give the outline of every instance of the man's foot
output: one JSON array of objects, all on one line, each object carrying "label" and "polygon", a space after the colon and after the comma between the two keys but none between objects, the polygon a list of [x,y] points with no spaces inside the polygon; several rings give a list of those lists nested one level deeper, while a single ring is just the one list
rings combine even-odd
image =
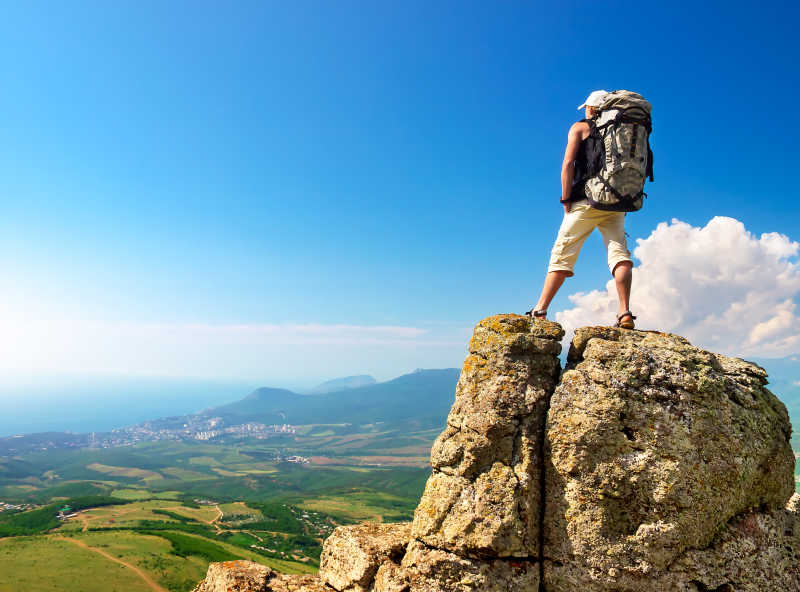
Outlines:
[{"label": "man's foot", "polygon": [[635,317],[628,309],[617,316],[617,321],[615,326],[626,329],[634,329],[635,327],[634,320],[638,317]]},{"label": "man's foot", "polygon": [[538,318],[546,318],[547,313],[547,309],[541,310],[536,310],[532,309],[528,311],[525,314],[533,319]]}]

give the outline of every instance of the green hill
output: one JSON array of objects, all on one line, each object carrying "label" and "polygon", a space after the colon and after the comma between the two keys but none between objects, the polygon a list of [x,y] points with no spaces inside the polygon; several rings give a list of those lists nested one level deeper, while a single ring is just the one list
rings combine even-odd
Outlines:
[{"label": "green hill", "polygon": [[302,395],[285,389],[261,388],[239,401],[205,411],[205,415],[222,417],[228,423],[260,422],[267,423],[288,423],[297,425],[325,423],[349,423],[359,425],[378,422],[393,423],[411,423],[421,428],[441,426],[452,404],[459,373],[458,368],[431,370],[420,370],[389,381],[317,395]]}]

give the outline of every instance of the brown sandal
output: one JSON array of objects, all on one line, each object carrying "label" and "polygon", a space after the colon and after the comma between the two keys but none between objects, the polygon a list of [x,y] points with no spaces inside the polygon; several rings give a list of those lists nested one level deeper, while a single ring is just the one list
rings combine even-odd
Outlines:
[{"label": "brown sandal", "polygon": [[531,317],[532,319],[539,318],[546,318],[547,313],[547,309],[541,310],[537,310],[531,309],[525,313],[525,315]]},{"label": "brown sandal", "polygon": [[[634,329],[635,327],[634,321],[637,317],[632,314],[630,310],[627,310],[617,316],[617,321],[615,325],[617,327],[627,329]],[[622,321],[622,317],[630,316],[630,320]]]}]

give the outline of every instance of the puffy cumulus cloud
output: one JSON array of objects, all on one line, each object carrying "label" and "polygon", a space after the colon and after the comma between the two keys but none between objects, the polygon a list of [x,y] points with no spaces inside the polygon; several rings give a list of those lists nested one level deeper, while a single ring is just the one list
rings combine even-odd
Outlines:
[{"label": "puffy cumulus cloud", "polygon": [[[634,257],[640,261],[634,272],[631,306],[638,318],[636,327],[666,331],[683,335],[696,345],[731,355],[771,357],[783,356],[800,352],[800,314],[796,301],[800,295],[800,267],[796,259],[800,245],[779,233],[765,233],[756,239],[739,220],[726,217],[714,217],[705,227],[695,227],[675,219],[659,224],[649,237],[637,240]],[[556,319],[564,325],[568,335],[578,326],[593,324],[608,324],[618,311],[616,290],[612,279],[603,290],[569,295],[573,308],[556,314]]]}]

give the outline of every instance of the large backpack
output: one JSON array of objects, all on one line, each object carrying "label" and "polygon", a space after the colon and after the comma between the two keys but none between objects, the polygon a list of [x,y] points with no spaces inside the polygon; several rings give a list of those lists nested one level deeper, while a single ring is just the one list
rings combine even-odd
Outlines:
[{"label": "large backpack", "polygon": [[649,136],[652,130],[651,117],[651,104],[640,95],[630,91],[618,90],[608,94],[602,104],[598,106],[599,114],[595,120],[590,120],[591,133],[598,141],[594,142],[595,154],[588,154],[589,170],[585,185],[585,194],[590,204],[597,209],[616,211],[635,211],[640,209],[646,196],[643,190],[646,177],[653,181],[653,157],[649,142]]}]

